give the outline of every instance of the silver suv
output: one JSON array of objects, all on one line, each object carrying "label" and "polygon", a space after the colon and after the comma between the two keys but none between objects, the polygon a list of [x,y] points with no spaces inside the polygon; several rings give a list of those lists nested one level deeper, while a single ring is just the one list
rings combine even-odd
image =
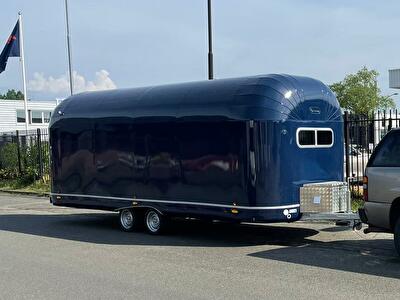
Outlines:
[{"label": "silver suv", "polygon": [[363,208],[359,210],[361,220],[370,226],[364,232],[387,232],[394,233],[394,239],[396,250],[400,256],[400,129],[393,129],[383,138],[374,151],[367,165],[364,179],[364,197],[365,203]]}]

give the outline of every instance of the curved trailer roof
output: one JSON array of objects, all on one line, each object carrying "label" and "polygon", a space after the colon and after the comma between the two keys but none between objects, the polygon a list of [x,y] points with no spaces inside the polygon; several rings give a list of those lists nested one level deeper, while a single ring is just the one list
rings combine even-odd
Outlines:
[{"label": "curved trailer roof", "polygon": [[94,118],[117,117],[142,118],[153,117],[181,118],[190,117],[219,117],[236,120],[299,120],[342,121],[340,106],[331,90],[321,82],[312,78],[279,74],[272,74],[238,78],[222,79],[137,88],[121,89],[96,92],[90,92],[74,95],[63,101],[56,109],[51,122],[53,125],[58,119],[71,118]]}]

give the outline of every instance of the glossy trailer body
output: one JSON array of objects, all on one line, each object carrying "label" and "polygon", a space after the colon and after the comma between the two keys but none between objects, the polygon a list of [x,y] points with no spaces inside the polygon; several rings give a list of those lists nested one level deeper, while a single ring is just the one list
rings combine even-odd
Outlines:
[{"label": "glossy trailer body", "polygon": [[[299,219],[301,215],[299,189],[304,183],[343,180],[343,124],[340,107],[333,93],[320,81],[305,77],[282,75],[262,75],[250,77],[207,81],[151,87],[86,93],[75,95],[63,101],[56,109],[50,124],[50,137],[52,161],[52,187],[51,200],[54,205],[114,210],[126,207],[151,207],[163,214],[228,220],[259,222],[292,221]],[[331,137],[324,137],[323,132],[331,132]]]}]

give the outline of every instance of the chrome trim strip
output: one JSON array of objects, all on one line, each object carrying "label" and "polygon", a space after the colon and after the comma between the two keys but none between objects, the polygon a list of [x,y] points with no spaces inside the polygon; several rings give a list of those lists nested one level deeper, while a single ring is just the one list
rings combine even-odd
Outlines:
[{"label": "chrome trim strip", "polygon": [[125,198],[121,197],[103,196],[90,195],[78,194],[70,194],[54,193],[50,193],[51,196],[79,197],[88,198],[97,198],[114,200],[125,201],[131,201],[163,203],[177,204],[186,205],[192,205],[207,206],[218,207],[235,208],[239,209],[260,210],[266,210],[287,209],[300,207],[300,204],[296,204],[279,206],[266,206],[262,207],[240,206],[227,205],[211,203],[191,202],[179,201],[147,199]]}]

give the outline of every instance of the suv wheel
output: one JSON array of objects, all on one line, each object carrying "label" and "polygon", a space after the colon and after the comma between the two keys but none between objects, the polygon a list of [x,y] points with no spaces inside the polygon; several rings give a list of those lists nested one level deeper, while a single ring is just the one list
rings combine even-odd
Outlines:
[{"label": "suv wheel", "polygon": [[394,228],[394,239],[395,247],[397,251],[398,255],[400,255],[400,217],[398,217]]}]

